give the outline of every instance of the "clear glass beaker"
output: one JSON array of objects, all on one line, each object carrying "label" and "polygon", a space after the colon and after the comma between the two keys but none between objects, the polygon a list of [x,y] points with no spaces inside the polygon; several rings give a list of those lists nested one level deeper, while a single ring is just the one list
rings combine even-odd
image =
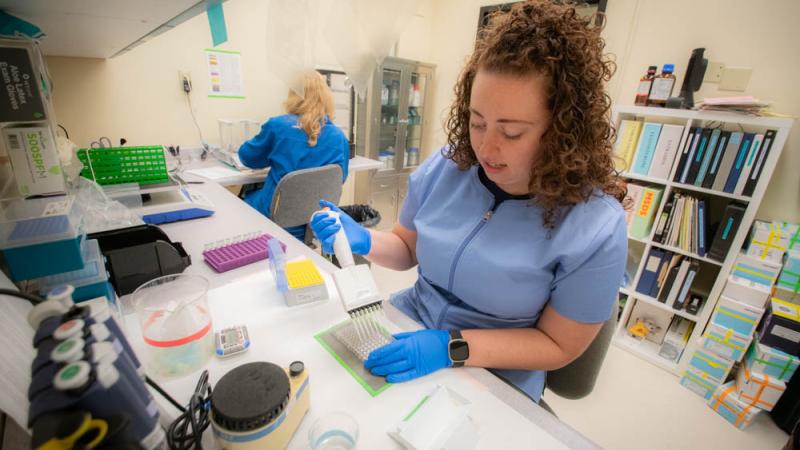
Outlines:
[{"label": "clear glass beaker", "polygon": [[347,413],[341,412],[334,412],[325,415],[316,420],[309,430],[309,444],[311,449],[316,450],[346,450],[355,449],[358,439],[359,434],[358,425],[355,419]]},{"label": "clear glass beaker", "polygon": [[207,294],[209,283],[207,279],[199,275],[175,274],[156,278],[138,287],[132,295],[132,300],[141,328],[143,338],[147,349],[146,360],[149,374],[162,378],[169,378],[181,376],[201,368],[213,354],[214,346],[212,323],[208,305]]}]

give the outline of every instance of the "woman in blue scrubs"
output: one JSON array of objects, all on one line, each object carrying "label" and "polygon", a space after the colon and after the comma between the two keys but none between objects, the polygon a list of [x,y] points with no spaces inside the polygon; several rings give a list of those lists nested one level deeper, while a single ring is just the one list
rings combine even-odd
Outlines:
[{"label": "woman in blue scrubs", "polygon": [[[343,184],[348,175],[349,153],[349,144],[345,135],[331,120],[334,114],[334,103],[332,95],[322,76],[314,70],[303,74],[302,80],[305,94],[301,97],[291,89],[284,104],[287,114],[271,118],[263,124],[260,133],[244,143],[239,150],[239,156],[242,163],[248,167],[256,169],[271,167],[266,179],[260,190],[246,194],[245,201],[264,215],[270,218],[270,207],[275,189],[279,181],[289,172],[332,164],[337,164],[342,168]],[[305,225],[286,229],[302,241],[305,233]]]},{"label": "woman in blue scrubs", "polygon": [[[403,271],[418,264],[419,278],[413,287],[392,296],[391,302],[427,329],[398,335],[396,341],[371,353],[364,366],[391,382],[407,381],[445,367],[474,366],[497,369],[496,373],[539,402],[547,372],[564,366],[584,352],[611,314],[626,262],[627,240],[622,200],[625,191],[618,184],[612,160],[612,131],[609,120],[610,98],[603,92],[614,66],[603,58],[600,32],[569,8],[549,1],[533,1],[515,5],[510,13],[496,17],[481,34],[455,88],[455,96],[446,125],[448,145],[432,155],[410,176],[408,194],[398,222],[390,233],[364,229],[344,214],[341,221],[353,251],[380,265]],[[338,224],[326,215],[316,215],[311,225],[326,251],[330,251]]]}]

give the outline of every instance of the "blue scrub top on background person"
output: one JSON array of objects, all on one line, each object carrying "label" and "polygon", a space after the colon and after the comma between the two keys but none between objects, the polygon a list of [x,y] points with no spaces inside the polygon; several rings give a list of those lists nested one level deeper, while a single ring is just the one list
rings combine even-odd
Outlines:
[{"label": "blue scrub top on background person", "polygon": [[[626,264],[627,234],[623,208],[617,200],[599,190],[586,202],[569,207],[554,230],[541,227],[541,208],[530,204],[530,198],[511,197],[497,204],[495,193],[500,190],[488,178],[480,177],[478,165],[464,172],[439,152],[435,152],[410,176],[408,193],[399,221],[402,226],[417,233],[418,280],[414,286],[391,296],[390,302],[426,328],[450,330],[534,327],[547,301],[563,316],[581,323],[602,323],[610,318]],[[545,371],[493,370],[499,375],[515,385],[538,402],[544,387]]]},{"label": "blue scrub top on background person", "polygon": [[[248,195],[244,200],[264,215],[270,217],[270,206],[275,189],[279,181],[287,174],[293,171],[333,164],[338,164],[342,168],[343,184],[348,175],[349,153],[349,143],[343,132],[326,117],[314,147],[309,146],[307,133],[298,125],[299,116],[292,114],[288,114],[271,118],[263,124],[260,133],[244,143],[239,150],[239,156],[242,163],[248,167],[256,169],[271,167],[262,188]],[[303,240],[305,226],[288,229],[297,238]]]}]

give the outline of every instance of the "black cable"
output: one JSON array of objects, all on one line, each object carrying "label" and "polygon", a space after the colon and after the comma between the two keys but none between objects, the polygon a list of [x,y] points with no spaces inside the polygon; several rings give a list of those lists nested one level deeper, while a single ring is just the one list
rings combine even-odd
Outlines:
[{"label": "black cable", "polygon": [[208,381],[208,371],[204,370],[198,382],[187,408],[170,426],[167,432],[167,441],[168,445],[171,450],[179,450],[202,449],[202,435],[205,429],[210,425],[209,414],[211,394],[211,387]]},{"label": "black cable", "polygon": [[149,385],[154,389],[163,397],[167,400],[174,406],[182,413],[183,413],[187,410],[182,406],[164,390],[148,376],[145,376],[145,382]]},{"label": "black cable", "polygon": [[69,135],[66,129],[63,125],[59,124],[57,124],[64,132],[66,138],[69,139]]},{"label": "black cable", "polygon": [[4,288],[0,288],[0,295],[6,295],[13,296],[24,299],[30,301],[34,305],[36,305],[43,302],[45,300],[43,298],[30,294],[20,292],[15,290]]}]

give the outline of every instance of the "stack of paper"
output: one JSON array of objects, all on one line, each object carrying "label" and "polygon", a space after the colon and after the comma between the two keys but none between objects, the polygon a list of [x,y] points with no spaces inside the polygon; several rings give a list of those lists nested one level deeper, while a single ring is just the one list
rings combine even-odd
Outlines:
[{"label": "stack of paper", "polygon": [[706,98],[695,106],[696,109],[704,111],[726,111],[735,112],[752,115],[762,115],[765,109],[769,107],[770,103],[762,101],[752,96],[735,96],[733,97],[728,97]]}]

